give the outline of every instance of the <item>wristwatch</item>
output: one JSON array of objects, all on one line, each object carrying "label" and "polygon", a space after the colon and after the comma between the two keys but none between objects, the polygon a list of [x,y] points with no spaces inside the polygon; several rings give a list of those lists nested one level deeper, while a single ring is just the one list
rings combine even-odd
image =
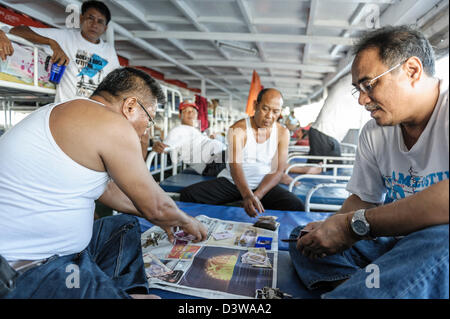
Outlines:
[{"label": "wristwatch", "polygon": [[355,212],[352,218],[351,223],[351,228],[355,234],[363,239],[374,239],[370,234],[370,226],[365,217],[365,209],[360,209]]}]

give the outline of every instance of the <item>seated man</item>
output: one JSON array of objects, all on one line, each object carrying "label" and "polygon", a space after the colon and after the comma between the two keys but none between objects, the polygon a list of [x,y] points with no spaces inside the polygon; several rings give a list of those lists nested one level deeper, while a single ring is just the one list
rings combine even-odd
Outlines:
[{"label": "seated man", "polygon": [[[137,219],[129,214],[143,217],[166,231],[169,240],[174,240],[173,227],[180,227],[200,241],[206,238],[206,229],[201,223],[181,211],[152,178],[143,160],[139,139],[153,120],[158,102],[163,102],[165,98],[160,86],[145,72],[131,68],[121,68],[113,71],[102,81],[90,99],[75,99],[62,103],[50,104],[40,108],[12,128],[0,138],[0,262],[4,262],[0,270],[0,297],[11,298],[130,298],[130,294],[139,292],[148,293],[148,288],[141,251],[140,226]],[[124,214],[102,218],[94,222],[94,202],[97,198],[104,204]]]},{"label": "seated man", "polygon": [[179,116],[181,120],[181,124],[171,130],[163,142],[155,142],[151,150],[161,154],[168,147],[177,150],[181,155],[183,162],[195,170],[198,174],[206,176],[216,176],[225,166],[224,154],[226,146],[218,140],[209,138],[201,133],[197,127],[198,121],[198,107],[195,103],[183,102],[179,104]]},{"label": "seated man", "polygon": [[[328,298],[449,298],[449,111],[448,88],[442,81],[434,77],[434,52],[429,42],[421,33],[406,26],[380,28],[365,35],[355,47],[354,51],[356,55],[351,69],[354,92],[373,119],[366,124],[361,132],[353,174],[346,188],[352,195],[347,199],[338,213],[321,222],[310,223],[304,228],[310,232],[300,237],[290,248],[292,260],[299,276],[309,289],[326,285],[333,290],[322,296]],[[291,235],[293,239],[297,238],[299,231],[298,227]]]},{"label": "seated man", "polygon": [[276,122],[282,108],[283,101],[281,93],[275,89],[264,89],[259,94],[255,104],[255,113],[253,117],[240,120],[231,126],[228,133],[228,159],[227,168],[219,174],[217,179],[198,183],[181,190],[180,201],[194,202],[210,204],[223,204],[243,200],[243,205],[247,214],[252,217],[264,211],[264,208],[281,210],[298,211],[303,211],[304,207],[301,201],[292,193],[278,185],[284,173],[288,153],[289,131]]}]

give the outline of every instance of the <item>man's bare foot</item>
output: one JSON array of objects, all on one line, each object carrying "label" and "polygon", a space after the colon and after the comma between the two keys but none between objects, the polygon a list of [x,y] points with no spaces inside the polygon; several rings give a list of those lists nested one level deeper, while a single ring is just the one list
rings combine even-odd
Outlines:
[{"label": "man's bare foot", "polygon": [[147,294],[149,295],[143,294],[131,294],[130,296],[134,299],[160,299],[162,298],[158,296],[153,294]]},{"label": "man's bare foot", "polygon": [[306,174],[321,174],[322,172],[322,168],[320,167],[307,167],[307,169],[305,173]]},{"label": "man's bare foot", "polygon": [[[290,184],[293,180],[293,178],[287,174],[283,174],[281,179],[280,182],[281,183],[286,185],[290,185]],[[296,182],[295,185],[296,186],[300,185],[300,182]]]}]

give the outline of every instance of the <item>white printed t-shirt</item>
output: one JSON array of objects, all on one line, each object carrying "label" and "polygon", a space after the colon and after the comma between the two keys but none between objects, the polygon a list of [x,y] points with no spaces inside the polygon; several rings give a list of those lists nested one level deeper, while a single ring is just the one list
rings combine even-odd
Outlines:
[{"label": "white printed t-shirt", "polygon": [[207,164],[211,163],[213,160],[217,163],[221,161],[221,153],[227,146],[218,140],[210,138],[204,135],[196,128],[192,126],[181,124],[170,131],[167,137],[164,141],[164,144],[168,145],[172,148],[177,150],[180,155],[181,160],[195,170],[195,171],[201,175]]},{"label": "white printed t-shirt", "polygon": [[116,51],[113,46],[105,42],[101,38],[98,44],[91,43],[82,37],[80,29],[70,29],[40,28],[30,27],[30,29],[41,36],[55,40],[70,59],[60,83],[57,85],[55,102],[59,102],[78,97],[90,97],[101,81],[113,70],[120,67]]},{"label": "white printed t-shirt", "polygon": [[405,146],[400,125],[379,127],[374,120],[370,120],[363,128],[360,137],[353,174],[347,186],[347,191],[357,195],[364,201],[374,203],[389,203],[409,196],[445,179],[449,179],[449,111],[448,88],[443,86],[443,81],[440,81],[440,91],[439,98],[427,125],[414,146],[409,151]]}]

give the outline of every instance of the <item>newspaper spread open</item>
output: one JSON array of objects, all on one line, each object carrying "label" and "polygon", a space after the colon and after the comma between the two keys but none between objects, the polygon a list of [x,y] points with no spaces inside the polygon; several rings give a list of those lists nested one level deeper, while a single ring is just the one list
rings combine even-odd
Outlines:
[{"label": "newspaper spread open", "polygon": [[[276,287],[277,275],[278,239],[278,228],[274,231],[253,227],[251,223],[236,222],[211,218],[202,215],[195,217],[208,228],[207,240],[199,243],[188,242],[179,236],[174,243],[170,243],[165,232],[159,226],[153,226],[142,234],[141,241],[145,268],[150,288],[156,288],[204,298],[254,298],[256,290],[265,287]],[[254,246],[267,245],[266,249]]]}]

